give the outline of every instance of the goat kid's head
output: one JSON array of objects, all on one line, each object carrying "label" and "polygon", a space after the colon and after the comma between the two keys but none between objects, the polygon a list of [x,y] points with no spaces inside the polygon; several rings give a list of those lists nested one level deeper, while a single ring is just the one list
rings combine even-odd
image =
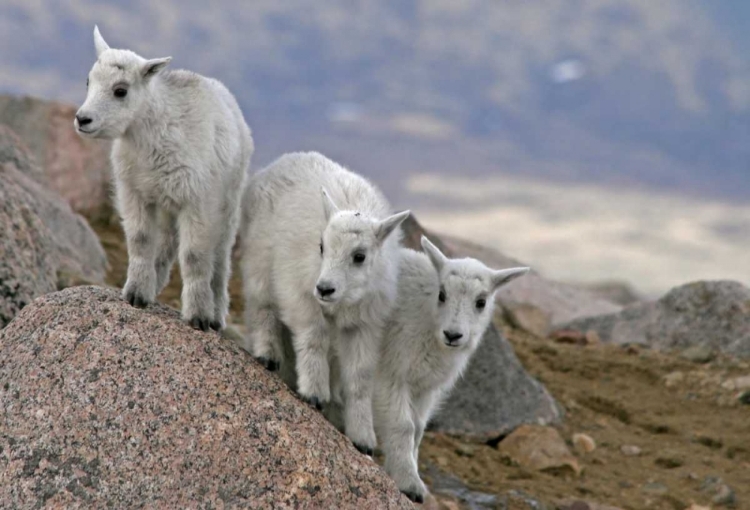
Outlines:
[{"label": "goat kid's head", "polygon": [[381,220],[374,219],[356,211],[340,210],[333,201],[324,188],[322,194],[324,213],[328,223],[321,236],[320,244],[321,270],[313,294],[323,306],[331,306],[338,303],[353,304],[359,302],[384,275],[383,271],[391,261],[385,260],[388,250],[382,250],[389,238],[409,215],[409,211],[398,213]]},{"label": "goat kid's head", "polygon": [[97,26],[94,30],[94,42],[97,56],[97,60],[90,71],[87,80],[87,95],[85,101],[75,115],[74,126],[80,136],[105,139],[113,139],[122,136],[131,124],[141,113],[142,107],[149,93],[149,86],[153,78],[167,66],[172,57],[147,60],[131,51],[110,48],[101,35]]},{"label": "goat kid's head", "polygon": [[501,286],[529,271],[529,267],[520,267],[501,270],[490,269],[478,260],[470,258],[458,259],[449,259],[431,242],[424,235],[420,240],[424,251],[428,256],[437,273],[439,284],[438,294],[431,297],[437,304],[437,327],[435,331],[436,338],[442,348],[475,350],[492,319],[495,293]]}]

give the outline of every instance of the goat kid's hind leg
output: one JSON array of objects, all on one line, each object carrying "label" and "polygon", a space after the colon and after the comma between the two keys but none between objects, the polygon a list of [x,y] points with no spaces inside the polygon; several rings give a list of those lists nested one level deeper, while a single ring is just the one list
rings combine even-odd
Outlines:
[{"label": "goat kid's hind leg", "polygon": [[155,266],[157,275],[156,294],[160,294],[163,289],[169,282],[172,267],[178,251],[178,240],[177,225],[175,216],[163,210],[157,211],[157,220],[160,233]]},{"label": "goat kid's hind leg", "polygon": [[179,243],[179,259],[183,283],[182,296],[182,316],[193,328],[208,331],[211,322],[214,318],[214,297],[211,285],[214,266],[214,244],[216,240],[216,236],[212,229],[216,227],[205,222],[204,217],[199,211],[187,210],[180,213],[178,217]]},{"label": "goat kid's hind leg", "polygon": [[377,443],[373,425],[372,402],[374,390],[374,382],[379,342],[376,334],[365,329],[358,329],[354,335],[347,335],[339,341],[340,356],[340,366],[344,398],[344,410],[345,432],[360,452],[372,456]]},{"label": "goat kid's hind leg", "polygon": [[210,325],[212,329],[219,331],[225,327],[229,306],[229,296],[228,287],[231,274],[231,252],[234,242],[239,222],[239,211],[236,207],[225,214],[221,225],[215,226],[221,233],[215,249],[213,277],[211,282],[214,298],[214,317]]},{"label": "goat kid's hind leg", "polygon": [[145,203],[125,186],[121,185],[117,190],[117,196],[120,213],[122,217],[128,252],[128,261],[127,280],[123,289],[123,298],[135,307],[144,308],[155,300],[157,289],[157,276],[155,268],[156,254],[159,231],[157,227],[157,217],[155,205]]}]

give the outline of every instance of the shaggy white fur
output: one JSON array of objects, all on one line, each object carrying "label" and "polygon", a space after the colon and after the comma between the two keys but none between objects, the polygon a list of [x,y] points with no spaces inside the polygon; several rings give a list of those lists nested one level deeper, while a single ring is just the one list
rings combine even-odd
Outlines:
[{"label": "shaggy white fur", "polygon": [[178,256],[183,280],[182,315],[196,329],[223,329],[229,304],[228,283],[231,267],[230,252],[238,227],[241,192],[254,147],[250,130],[234,97],[219,81],[186,71],[165,71],[171,57],[147,60],[128,50],[111,49],[95,27],[94,36],[97,59],[89,74],[87,98],[76,114],[75,126],[80,136],[114,140],[112,155],[117,208],[122,218],[128,246],[129,266],[123,297],[135,306],[143,307],[152,302],[168,281],[173,260]]},{"label": "shaggy white fur", "polygon": [[410,212],[390,215],[390,206],[382,194],[366,180],[317,153],[295,153],[284,156],[251,178],[244,197],[241,234],[243,283],[246,302],[246,324],[250,336],[246,348],[273,370],[279,363],[291,363],[283,356],[282,324],[291,331],[296,362],[297,390],[302,397],[319,407],[333,399],[343,406],[345,432],[361,451],[371,453],[376,442],[372,421],[372,392],[382,330],[396,297],[400,225]]},{"label": "shaggy white fur", "polygon": [[425,254],[402,248],[397,301],[385,330],[377,372],[374,402],[375,427],[378,439],[385,456],[385,469],[404,493],[414,501],[423,501],[426,489],[418,474],[418,450],[426,424],[441,401],[450,391],[478,346],[492,318],[495,292],[500,286],[527,272],[530,268],[522,267],[494,271],[475,259],[448,259],[424,236],[421,241]]}]

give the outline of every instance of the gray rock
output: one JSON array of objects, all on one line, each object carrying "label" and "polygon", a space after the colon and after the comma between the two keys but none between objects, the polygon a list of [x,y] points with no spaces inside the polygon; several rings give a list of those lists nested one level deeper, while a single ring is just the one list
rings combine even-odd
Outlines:
[{"label": "gray rock", "polygon": [[701,492],[712,495],[712,502],[717,505],[731,508],[735,508],[737,503],[737,498],[733,489],[723,482],[723,480],[719,477],[706,477],[703,482],[700,488]]},{"label": "gray rock", "polygon": [[26,145],[15,132],[6,125],[0,124],[0,164],[5,163],[9,163],[13,165],[20,171],[39,183],[46,185],[48,184],[47,178]]},{"label": "gray rock", "polygon": [[27,307],[0,334],[0,410],[3,422],[0,437],[0,508],[142,508],[310,508],[405,509],[413,507],[376,463],[356,450],[346,437],[336,431],[319,413],[296,398],[285,385],[228,340],[214,333],[197,332],[184,323],[177,312],[159,305],[140,310],[126,304],[115,290],[95,287],[78,287],[45,295]]},{"label": "gray rock", "polygon": [[73,123],[76,106],[29,97],[0,95],[0,124],[4,124],[11,128],[24,142],[34,156],[44,176],[44,183],[68,202],[75,211],[91,213],[97,211],[109,202],[110,163],[109,159],[110,143],[105,141],[83,139],[74,132]]},{"label": "gray rock", "polygon": [[645,297],[635,290],[631,284],[621,281],[612,280],[592,283],[582,284],[580,286],[595,296],[621,306],[626,306],[646,301]]},{"label": "gray rock", "polygon": [[59,280],[74,281],[103,282],[107,267],[106,255],[97,237],[83,218],[72,212],[69,205],[53,192],[34,180],[28,172],[20,171],[13,162],[0,163],[0,327],[5,326],[17,312],[37,296],[57,289]]},{"label": "gray rock", "polygon": [[570,322],[562,327],[579,331],[596,330],[603,341],[621,344],[645,344],[657,349],[684,349],[699,346],[705,350],[740,356],[750,356],[750,289],[735,281],[701,281],[674,288],[658,301],[631,306],[618,313],[582,319]]},{"label": "gray rock", "polygon": [[482,343],[473,357],[460,380],[437,415],[433,418],[430,427],[435,430],[461,435],[480,441],[492,441],[512,431],[521,424],[551,424],[560,422],[563,415],[562,409],[541,383],[527,373],[519,361],[509,342],[492,326],[486,333]]}]

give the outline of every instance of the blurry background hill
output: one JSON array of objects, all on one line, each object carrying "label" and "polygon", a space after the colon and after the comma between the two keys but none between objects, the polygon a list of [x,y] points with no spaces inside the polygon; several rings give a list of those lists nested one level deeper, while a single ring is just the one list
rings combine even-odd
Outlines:
[{"label": "blurry background hill", "polygon": [[414,208],[427,226],[493,245],[561,279],[574,280],[628,279],[649,294],[697,278],[733,278],[750,284],[750,79],[750,4],[742,0],[546,0],[406,0],[395,2],[373,0],[214,2],[178,1],[0,0],[0,92],[35,95],[79,104],[85,96],[85,78],[94,58],[91,32],[96,22],[112,47],[126,47],[149,57],[173,55],[173,64],[222,79],[237,96],[256,137],[256,169],[288,150],[319,150],[376,180],[397,206]]}]

